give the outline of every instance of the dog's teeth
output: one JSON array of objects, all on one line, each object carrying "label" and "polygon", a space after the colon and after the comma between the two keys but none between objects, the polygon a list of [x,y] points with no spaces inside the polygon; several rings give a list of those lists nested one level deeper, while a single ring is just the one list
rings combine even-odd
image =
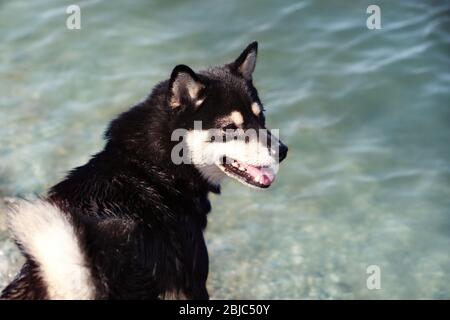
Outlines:
[{"label": "dog's teeth", "polygon": [[255,177],[254,180],[255,182],[260,183],[261,176],[259,175]]},{"label": "dog's teeth", "polygon": [[239,170],[242,171],[246,171],[246,169],[242,167],[239,167]]},{"label": "dog's teeth", "polygon": [[238,167],[238,165],[236,161],[235,160],[232,164],[233,167]]}]

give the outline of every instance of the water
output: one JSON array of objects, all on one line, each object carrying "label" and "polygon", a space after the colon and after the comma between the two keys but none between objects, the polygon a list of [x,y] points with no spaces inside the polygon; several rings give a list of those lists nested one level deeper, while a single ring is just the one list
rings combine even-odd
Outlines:
[{"label": "water", "polygon": [[[283,1],[264,4],[258,1],[195,2],[177,1],[81,1],[82,29],[77,31],[66,30],[65,1],[0,1],[0,197],[34,196],[60,180],[70,168],[82,164],[103,145],[101,135],[110,119],[146,96],[156,82],[167,77],[175,64],[184,63],[195,68],[233,60],[248,42],[257,39],[261,45],[255,80],[266,109],[269,127],[278,128],[291,149],[275,185],[266,192],[256,192],[231,181],[224,184],[222,197],[213,197],[213,209],[206,234],[211,262],[208,287],[213,298],[386,299],[405,298],[450,299],[450,3],[445,1],[377,1],[381,8],[383,29],[371,31],[366,28],[366,9],[370,2],[332,1]],[[14,275],[22,260],[5,234],[3,204],[0,211],[0,288]],[[381,268],[381,290],[368,290],[366,269],[371,264]]]}]

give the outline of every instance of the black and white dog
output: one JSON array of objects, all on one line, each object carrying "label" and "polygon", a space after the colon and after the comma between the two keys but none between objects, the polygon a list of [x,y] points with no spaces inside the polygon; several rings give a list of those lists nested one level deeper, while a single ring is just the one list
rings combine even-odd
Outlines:
[{"label": "black and white dog", "polygon": [[17,276],[3,291],[1,298],[6,299],[209,299],[206,284],[208,272],[208,256],[203,234],[211,207],[208,198],[209,192],[219,193],[221,178],[228,176],[254,188],[268,188],[274,180],[279,162],[286,157],[287,147],[266,128],[262,105],[252,81],[257,55],[257,42],[252,42],[234,62],[196,73],[184,64],[175,67],[169,79],[158,84],[147,99],[112,121],[105,135],[107,141],[105,147],[86,164],[71,171],[63,181],[52,187],[46,197],[33,202],[21,201],[14,206],[9,214],[9,225],[15,240],[27,260]]}]

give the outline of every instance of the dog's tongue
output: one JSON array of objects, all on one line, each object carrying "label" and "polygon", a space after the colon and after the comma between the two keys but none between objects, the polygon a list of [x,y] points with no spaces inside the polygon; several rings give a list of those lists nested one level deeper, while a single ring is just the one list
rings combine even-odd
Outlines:
[{"label": "dog's tongue", "polygon": [[271,169],[263,167],[256,167],[248,165],[243,165],[246,169],[248,174],[250,174],[256,182],[258,182],[263,185],[267,186],[271,185],[275,178],[275,174],[274,173]]}]

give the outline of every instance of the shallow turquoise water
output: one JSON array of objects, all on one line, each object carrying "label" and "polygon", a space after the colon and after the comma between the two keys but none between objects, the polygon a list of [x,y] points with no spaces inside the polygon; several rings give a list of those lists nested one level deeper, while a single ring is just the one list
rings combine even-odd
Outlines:
[{"label": "shallow turquoise water", "polygon": [[[0,197],[35,196],[62,178],[67,170],[83,163],[102,146],[101,134],[112,117],[144,98],[156,82],[167,77],[175,64],[184,63],[196,68],[230,61],[253,39],[259,40],[260,48],[255,80],[266,109],[269,126],[280,129],[282,138],[291,147],[288,158],[282,167],[276,184],[266,192],[256,192],[231,181],[224,185],[222,196],[213,198],[213,208],[207,233],[211,264],[209,287],[212,298],[299,298],[303,299],[386,298],[450,298],[450,3],[445,1],[378,1],[382,15],[382,30],[366,29],[366,9],[370,2],[330,1],[281,1],[264,4],[260,1],[150,1],[81,1],[82,30],[72,31],[65,28],[65,1],[0,1]],[[4,210],[0,208],[0,288],[9,280],[20,264],[20,257],[4,231]],[[381,290],[368,290],[366,269],[371,264],[381,268]]]}]

